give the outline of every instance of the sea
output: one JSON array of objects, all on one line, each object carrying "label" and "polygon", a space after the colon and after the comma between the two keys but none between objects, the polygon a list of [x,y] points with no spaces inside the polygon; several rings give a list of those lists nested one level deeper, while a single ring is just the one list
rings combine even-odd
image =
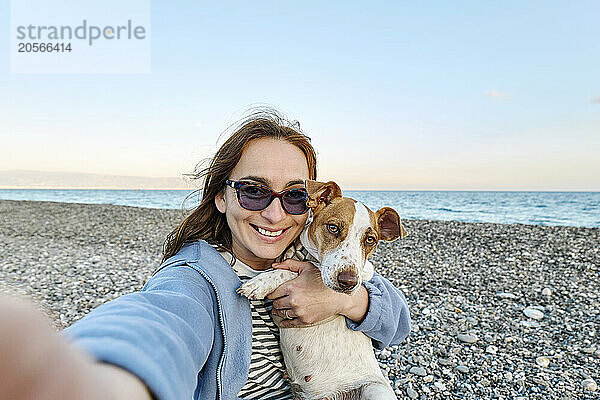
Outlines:
[{"label": "sea", "polygon": [[[344,195],[359,200],[373,210],[386,206],[394,208],[404,219],[450,220],[468,222],[485,222],[509,224],[517,223],[522,224],[587,227],[600,227],[600,192],[539,192],[517,191],[344,191]],[[45,201],[75,203],[108,204],[161,209],[193,209],[200,200],[200,193],[187,190],[113,190],[55,189],[0,189],[0,199]]]}]

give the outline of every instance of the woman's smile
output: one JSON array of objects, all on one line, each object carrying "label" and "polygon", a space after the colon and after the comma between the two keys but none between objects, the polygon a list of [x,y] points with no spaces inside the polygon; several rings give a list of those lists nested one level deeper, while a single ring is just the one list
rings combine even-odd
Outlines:
[{"label": "woman's smile", "polygon": [[259,234],[261,236],[265,236],[269,238],[270,239],[278,239],[287,231],[288,227],[279,229],[269,228],[258,226],[259,225],[250,224]]}]

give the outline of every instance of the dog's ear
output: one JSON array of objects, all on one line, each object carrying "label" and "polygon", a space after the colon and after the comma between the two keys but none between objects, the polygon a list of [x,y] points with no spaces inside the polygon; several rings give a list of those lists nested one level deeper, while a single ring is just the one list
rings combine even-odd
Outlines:
[{"label": "dog's ear", "polygon": [[398,213],[393,209],[389,207],[383,207],[376,212],[376,219],[378,226],[381,239],[387,241],[393,241],[399,237],[402,238],[406,237],[408,233],[401,223]]},{"label": "dog's ear", "polygon": [[316,208],[320,204],[329,205],[334,198],[343,196],[341,190],[335,182],[331,181],[325,183],[312,180],[306,180],[305,185],[309,198],[307,201],[307,205],[312,209]]}]

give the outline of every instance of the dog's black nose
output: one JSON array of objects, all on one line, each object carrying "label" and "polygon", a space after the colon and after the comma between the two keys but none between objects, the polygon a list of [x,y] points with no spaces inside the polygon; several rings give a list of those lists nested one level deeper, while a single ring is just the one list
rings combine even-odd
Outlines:
[{"label": "dog's black nose", "polygon": [[351,272],[343,271],[338,274],[337,280],[341,288],[346,289],[351,289],[357,285],[358,281],[357,276]]}]

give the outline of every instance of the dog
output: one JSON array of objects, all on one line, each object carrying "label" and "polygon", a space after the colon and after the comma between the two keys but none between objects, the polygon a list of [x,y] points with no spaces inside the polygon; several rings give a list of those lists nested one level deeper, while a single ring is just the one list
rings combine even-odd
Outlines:
[{"label": "dog", "polygon": [[[371,339],[364,334],[347,328],[345,317],[337,315],[315,324],[296,328],[280,328],[280,344],[287,371],[296,399],[305,400],[328,399],[396,400],[396,396],[388,380],[381,371],[373,351]],[[407,235],[397,212],[386,206],[374,212],[363,204],[350,198],[343,197],[338,185],[331,181],[326,183],[308,180],[305,185],[308,195],[309,216],[305,227],[297,240],[316,262],[324,284],[333,290],[352,295],[358,290],[362,282],[372,278],[374,270],[368,259],[373,253],[379,240],[392,241]],[[270,270],[262,273],[242,285],[237,292],[251,299],[263,299],[281,284],[297,277],[297,273],[286,270]],[[276,324],[282,319],[274,316]]]}]

